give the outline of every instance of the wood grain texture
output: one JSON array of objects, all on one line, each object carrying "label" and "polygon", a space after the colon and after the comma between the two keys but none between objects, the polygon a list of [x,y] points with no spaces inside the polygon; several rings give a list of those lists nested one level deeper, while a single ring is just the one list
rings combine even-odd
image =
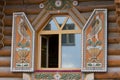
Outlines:
[{"label": "wood grain texture", "polygon": [[9,6],[5,6],[5,12],[4,10],[5,14],[10,15],[12,15],[13,12],[25,12],[27,14],[38,14],[41,10],[39,7],[39,5],[7,5]]},{"label": "wood grain texture", "polygon": [[110,79],[119,78],[120,80],[120,68],[118,67],[114,67],[112,68],[108,68],[108,72],[104,73],[95,73],[95,78],[100,79]]},{"label": "wood grain texture", "polygon": [[30,4],[41,4],[39,3],[46,1],[44,0],[6,0],[6,4],[9,5],[17,5]]},{"label": "wood grain texture", "polygon": [[0,57],[0,67],[10,67],[10,57]]},{"label": "wood grain texture", "polygon": [[109,4],[111,5],[101,5],[91,6],[87,5],[89,6],[78,6],[77,9],[81,12],[90,12],[97,8],[107,8],[109,10],[115,10],[115,5],[113,4]]},{"label": "wood grain texture", "polygon": [[4,48],[0,49],[0,56],[3,57],[7,57],[11,55],[11,47],[2,47]]}]

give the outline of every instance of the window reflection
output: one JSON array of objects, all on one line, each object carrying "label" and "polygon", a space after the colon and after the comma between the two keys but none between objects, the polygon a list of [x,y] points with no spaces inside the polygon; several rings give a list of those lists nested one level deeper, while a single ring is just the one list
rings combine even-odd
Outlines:
[{"label": "window reflection", "polygon": [[[74,34],[75,36],[75,45],[73,46],[64,46],[63,42],[62,44],[62,68],[80,68],[81,66],[81,34]],[[62,40],[63,40],[63,39],[62,38]]]},{"label": "window reflection", "polygon": [[52,19],[49,23],[49,25],[48,23],[44,29],[45,30],[58,30],[58,29],[54,21]]}]

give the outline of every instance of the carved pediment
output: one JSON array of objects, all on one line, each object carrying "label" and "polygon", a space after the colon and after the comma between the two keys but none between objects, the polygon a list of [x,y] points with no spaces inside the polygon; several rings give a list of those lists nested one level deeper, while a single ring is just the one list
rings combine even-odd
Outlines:
[{"label": "carved pediment", "polygon": [[78,1],[76,0],[46,0],[46,1],[40,4],[39,7],[41,8],[45,8],[47,10],[63,10],[68,9],[74,6],[77,6],[78,5]]}]

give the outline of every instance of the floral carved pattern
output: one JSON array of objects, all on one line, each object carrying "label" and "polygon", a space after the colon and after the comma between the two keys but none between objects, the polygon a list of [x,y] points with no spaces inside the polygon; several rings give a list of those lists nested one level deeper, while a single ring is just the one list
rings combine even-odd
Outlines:
[{"label": "floral carved pattern", "polygon": [[34,80],[39,80],[43,79],[48,80],[81,80],[82,79],[81,74],[81,72],[35,72],[37,73],[33,74],[34,78]]},{"label": "floral carved pattern", "polygon": [[91,16],[88,20],[83,30],[83,37],[84,35],[83,40],[83,61],[82,70],[86,72],[89,71],[95,72],[98,71],[106,71],[106,64],[107,66],[106,62],[107,48],[106,50],[107,46],[107,25],[106,27],[107,21],[107,13],[106,9],[98,9],[94,10],[94,11]]},{"label": "floral carved pattern", "polygon": [[32,62],[34,55],[33,57],[34,52],[33,54],[34,50],[34,42],[33,44],[34,38],[34,31],[26,17],[24,13],[22,12],[17,12],[19,13],[14,13],[13,16],[13,30],[12,45],[12,62],[11,67],[12,71],[33,71],[33,60]]}]

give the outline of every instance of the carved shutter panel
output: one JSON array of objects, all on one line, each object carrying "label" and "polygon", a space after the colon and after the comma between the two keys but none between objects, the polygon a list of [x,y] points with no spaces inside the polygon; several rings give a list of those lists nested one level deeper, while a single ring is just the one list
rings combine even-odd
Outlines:
[{"label": "carved shutter panel", "polygon": [[106,69],[107,65],[107,10],[105,9],[95,9],[90,17],[87,22],[83,29],[83,33],[82,31],[83,37],[83,51],[82,49],[83,53],[82,70],[84,72],[104,72],[108,69]]},{"label": "carved shutter panel", "polygon": [[32,72],[34,69],[34,46],[35,32],[33,28],[28,20],[26,16],[23,12],[16,12],[18,13],[13,13],[13,21],[12,36],[12,42],[11,55],[12,53],[11,62],[11,71],[16,72]]}]

